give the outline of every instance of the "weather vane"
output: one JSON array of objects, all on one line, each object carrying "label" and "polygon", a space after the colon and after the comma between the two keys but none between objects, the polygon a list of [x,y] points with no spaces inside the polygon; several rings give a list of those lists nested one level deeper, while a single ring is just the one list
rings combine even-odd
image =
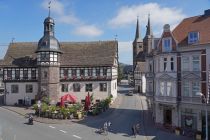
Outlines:
[{"label": "weather vane", "polygon": [[50,18],[50,11],[51,5],[51,1],[49,1],[48,5],[49,11],[49,15],[48,15]]},{"label": "weather vane", "polygon": [[117,40],[118,35],[116,33],[115,36],[115,40]]}]

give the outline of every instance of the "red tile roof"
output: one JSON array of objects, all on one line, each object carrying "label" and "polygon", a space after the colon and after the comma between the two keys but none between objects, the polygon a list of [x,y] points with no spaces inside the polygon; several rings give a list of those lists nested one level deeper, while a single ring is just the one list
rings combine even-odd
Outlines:
[{"label": "red tile roof", "polygon": [[176,39],[179,46],[184,46],[188,45],[188,33],[191,32],[196,31],[194,32],[199,32],[199,42],[195,44],[203,44],[210,43],[210,16],[208,15],[202,15],[200,16],[196,16],[184,19],[172,32],[175,38]]}]

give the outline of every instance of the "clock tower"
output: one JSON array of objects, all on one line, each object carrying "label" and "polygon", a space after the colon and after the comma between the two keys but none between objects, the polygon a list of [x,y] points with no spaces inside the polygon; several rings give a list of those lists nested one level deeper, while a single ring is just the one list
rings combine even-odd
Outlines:
[{"label": "clock tower", "polygon": [[38,45],[38,47],[36,51],[37,55],[38,76],[38,95],[39,99],[43,97],[49,97],[50,101],[53,102],[57,102],[59,99],[60,90],[59,86],[60,78],[60,56],[62,52],[61,53],[60,45],[57,39],[55,38],[54,33],[54,26],[55,24],[53,19],[49,16],[44,20],[44,33],[43,37],[39,40]]}]

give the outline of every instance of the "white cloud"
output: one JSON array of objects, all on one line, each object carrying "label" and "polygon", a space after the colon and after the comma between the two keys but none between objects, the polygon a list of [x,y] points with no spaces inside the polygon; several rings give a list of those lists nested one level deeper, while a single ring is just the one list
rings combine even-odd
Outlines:
[{"label": "white cloud", "polygon": [[185,17],[185,14],[183,14],[182,10],[178,9],[174,7],[171,8],[167,7],[160,6],[158,3],[146,3],[148,4],[144,4],[129,6],[124,6],[120,8],[116,16],[109,21],[108,24],[113,27],[119,27],[126,26],[131,24],[135,24],[137,16],[139,16],[139,20],[141,25],[146,25],[148,17],[149,12],[150,14],[152,27],[161,27],[161,30],[164,24],[170,24],[172,28],[173,27]]},{"label": "white cloud", "polygon": [[132,53],[133,55],[132,50],[132,41],[122,42],[119,41],[118,44],[119,53],[118,51],[119,55],[119,62],[122,62],[128,64],[132,64]]},{"label": "white cloud", "polygon": [[77,27],[74,32],[76,35],[80,35],[92,37],[94,36],[98,36],[102,34],[104,32],[95,26],[93,25],[83,25],[78,27]]},{"label": "white cloud", "polygon": [[[75,34],[85,36],[89,36],[87,37],[94,36],[98,36],[102,34],[103,32],[102,30],[93,25],[84,24],[81,20],[74,15],[72,11],[67,11],[68,7],[64,6],[66,5],[60,1],[56,0],[53,0],[51,4],[51,12],[55,17],[57,22],[65,24],[74,25],[76,28],[74,32]],[[48,6],[49,0],[44,0],[41,5],[44,9],[48,10]]]}]

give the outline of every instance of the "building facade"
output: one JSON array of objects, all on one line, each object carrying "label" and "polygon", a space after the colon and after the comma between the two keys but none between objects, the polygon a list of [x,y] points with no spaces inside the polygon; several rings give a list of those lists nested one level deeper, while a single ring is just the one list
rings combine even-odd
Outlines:
[{"label": "building facade", "polygon": [[[170,25],[167,24],[164,26],[162,35],[150,56],[146,58],[146,66],[150,70],[146,75],[147,81],[152,80],[154,81],[153,87],[154,91],[153,101],[154,107],[153,113],[155,122],[161,124],[165,126],[176,127],[180,127],[185,130],[194,132],[197,131],[201,131],[205,133],[205,102],[203,98],[198,94],[201,93],[209,100],[209,83],[210,49],[210,37],[209,39],[210,28],[209,24],[210,20],[210,10],[206,10],[203,15],[196,16],[187,18],[182,21],[172,32],[170,29]],[[208,111],[210,111],[209,103],[207,106]],[[148,84],[148,87],[153,85]],[[148,88],[147,91],[148,91],[152,88]]]},{"label": "building facade", "polygon": [[11,43],[1,64],[3,71],[3,80],[5,87],[5,102],[7,105],[22,104],[33,104],[37,100],[43,97],[49,97],[52,104],[56,103],[60,101],[60,97],[68,93],[70,93],[76,96],[78,102],[84,100],[88,92],[93,95],[95,100],[101,100],[111,95],[115,98],[117,97],[118,53],[118,43],[116,40],[112,41],[78,42],[59,42],[54,35],[54,28],[55,24],[53,19],[51,17],[47,17],[44,21],[44,36],[37,42],[21,42]]}]

